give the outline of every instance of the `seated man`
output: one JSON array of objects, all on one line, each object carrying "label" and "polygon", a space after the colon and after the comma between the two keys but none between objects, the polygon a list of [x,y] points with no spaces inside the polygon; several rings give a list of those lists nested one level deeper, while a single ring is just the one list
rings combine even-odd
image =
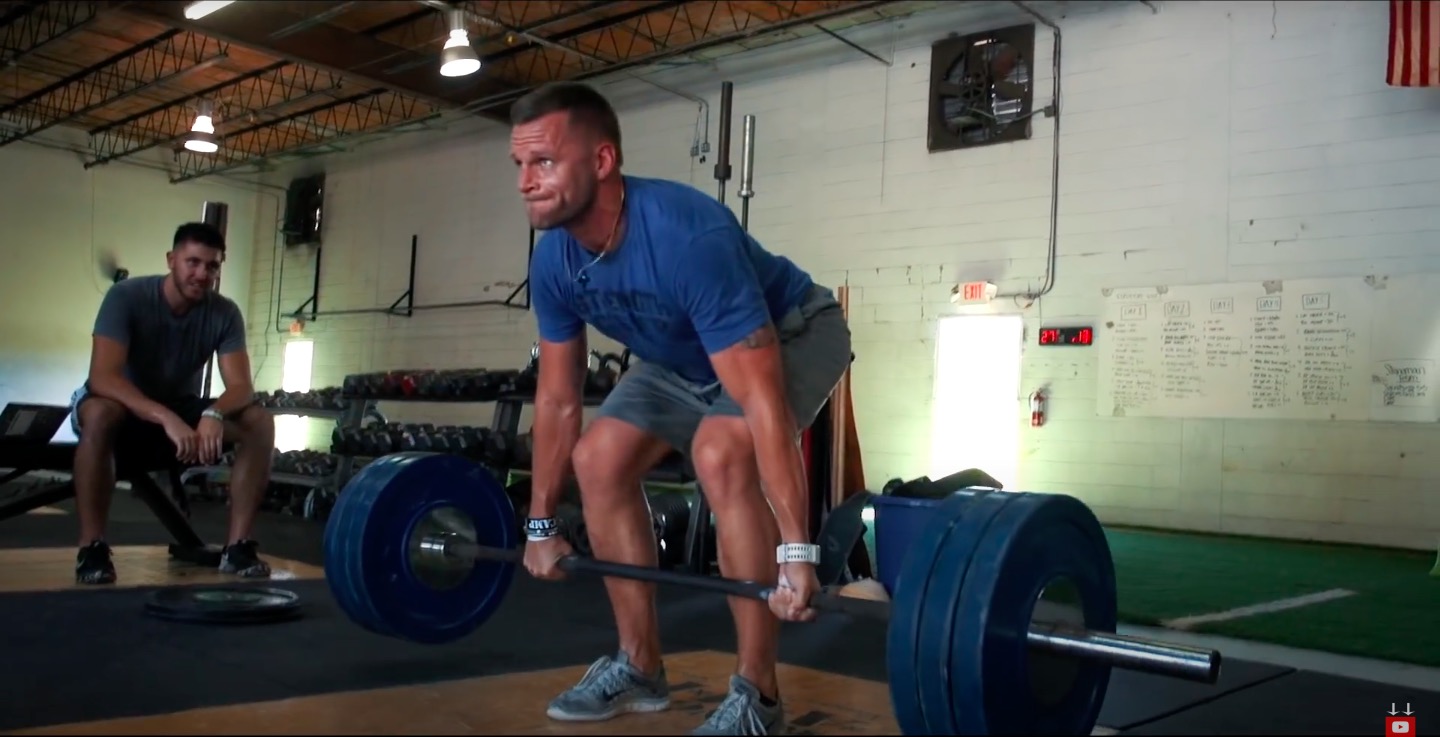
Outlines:
[{"label": "seated man", "polygon": [[[818,590],[818,546],[810,544],[809,495],[798,440],[823,406],[851,360],[851,335],[837,300],[791,261],[764,251],[723,204],[685,184],[621,175],[621,136],[615,112],[599,93],[579,83],[555,83],[532,92],[512,107],[511,155],[519,167],[518,182],[531,225],[547,232],[535,249],[530,280],[541,343],[534,420],[533,488],[526,526],[525,567],[540,579],[560,577],[554,562],[571,551],[555,531],[555,510],[564,477],[574,470],[595,557],[637,565],[657,566],[652,529],[641,490],[647,471],[674,448],[688,454],[716,518],[720,567],[725,576],[780,586],[767,603],[739,597],[729,600],[738,635],[738,663],[727,697],[695,734],[764,734],[782,731],[785,723],[776,676],[779,621],[813,619],[808,601]],[[578,684],[551,702],[547,714],[557,720],[601,720],[628,711],[659,711],[669,706],[652,584],[622,579],[605,579],[619,634],[619,652],[597,660]],[[582,400],[587,324],[627,346],[637,358],[582,434]]]},{"label": "seated man", "polygon": [[[133,278],[116,284],[105,294],[95,322],[88,380],[73,394],[71,423],[79,439],[73,464],[81,547],[77,559],[76,582],[98,584],[115,582],[116,574],[104,533],[115,481],[114,450],[119,439],[128,447],[163,447],[182,463],[215,464],[225,443],[238,443],[229,486],[231,495],[229,537],[218,569],[245,577],[268,577],[270,567],[257,556],[257,543],[249,537],[269,478],[274,432],[273,416],[255,403],[242,314],[235,303],[212,289],[225,254],[225,242],[217,228],[203,223],[187,223],[177,229],[167,256],[168,274]],[[201,398],[206,361],[215,353],[226,391],[217,399]]]}]

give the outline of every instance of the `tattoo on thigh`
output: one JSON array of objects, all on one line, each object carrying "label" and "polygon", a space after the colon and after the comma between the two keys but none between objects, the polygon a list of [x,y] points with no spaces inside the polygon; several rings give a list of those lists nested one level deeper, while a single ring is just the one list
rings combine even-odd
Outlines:
[{"label": "tattoo on thigh", "polygon": [[767,325],[753,332],[744,339],[744,344],[747,348],[756,349],[772,345],[777,342],[777,337],[773,326]]}]

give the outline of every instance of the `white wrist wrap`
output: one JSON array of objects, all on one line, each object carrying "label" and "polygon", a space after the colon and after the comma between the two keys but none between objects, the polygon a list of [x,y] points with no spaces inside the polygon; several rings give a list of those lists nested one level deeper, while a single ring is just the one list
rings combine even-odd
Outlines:
[{"label": "white wrist wrap", "polygon": [[777,563],[803,563],[818,564],[820,560],[820,546],[812,544],[785,543],[778,546],[776,550],[777,558]]}]

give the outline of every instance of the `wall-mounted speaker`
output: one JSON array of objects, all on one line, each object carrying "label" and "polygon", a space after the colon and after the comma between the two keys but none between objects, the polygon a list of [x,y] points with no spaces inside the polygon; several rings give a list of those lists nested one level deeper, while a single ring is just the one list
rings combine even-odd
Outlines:
[{"label": "wall-mounted speaker", "polygon": [[221,202],[205,201],[202,207],[202,221],[217,228],[223,237],[227,233],[228,219],[228,204]]},{"label": "wall-mounted speaker", "polygon": [[324,188],[325,174],[318,174],[313,176],[293,179],[287,190],[286,207],[282,228],[286,247],[293,247],[320,244],[323,220]]}]

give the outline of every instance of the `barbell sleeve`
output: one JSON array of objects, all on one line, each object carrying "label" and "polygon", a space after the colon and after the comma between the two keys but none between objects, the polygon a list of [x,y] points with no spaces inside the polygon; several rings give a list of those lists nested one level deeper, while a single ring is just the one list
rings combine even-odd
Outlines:
[{"label": "barbell sleeve", "polygon": [[1108,662],[1113,667],[1210,684],[1218,682],[1222,656],[1218,651],[1172,644],[1136,637],[1072,627],[1060,624],[1032,623],[1027,636],[1029,646],[1064,656]]},{"label": "barbell sleeve", "polygon": [[743,119],[742,132],[742,147],[740,181],[741,185],[738,195],[747,200],[755,195],[753,186],[755,147],[755,125],[756,119],[754,115],[745,115]]},{"label": "barbell sleeve", "polygon": [[[1143,638],[1103,632],[1063,624],[1034,622],[1026,634],[1029,647],[1066,657],[1106,662],[1114,667],[1211,684],[1218,680],[1222,656],[1218,651],[1171,644]],[[773,589],[762,584],[720,577],[705,576],[600,560],[572,554],[560,558],[556,565],[565,572],[583,573],[668,584],[765,601]],[[424,539],[420,544],[423,550],[467,561],[482,560],[500,561],[518,565],[523,564],[523,550],[483,546],[448,535]],[[889,622],[891,613],[890,602],[843,596],[825,590],[812,598],[811,606],[818,610],[849,614]]]}]

